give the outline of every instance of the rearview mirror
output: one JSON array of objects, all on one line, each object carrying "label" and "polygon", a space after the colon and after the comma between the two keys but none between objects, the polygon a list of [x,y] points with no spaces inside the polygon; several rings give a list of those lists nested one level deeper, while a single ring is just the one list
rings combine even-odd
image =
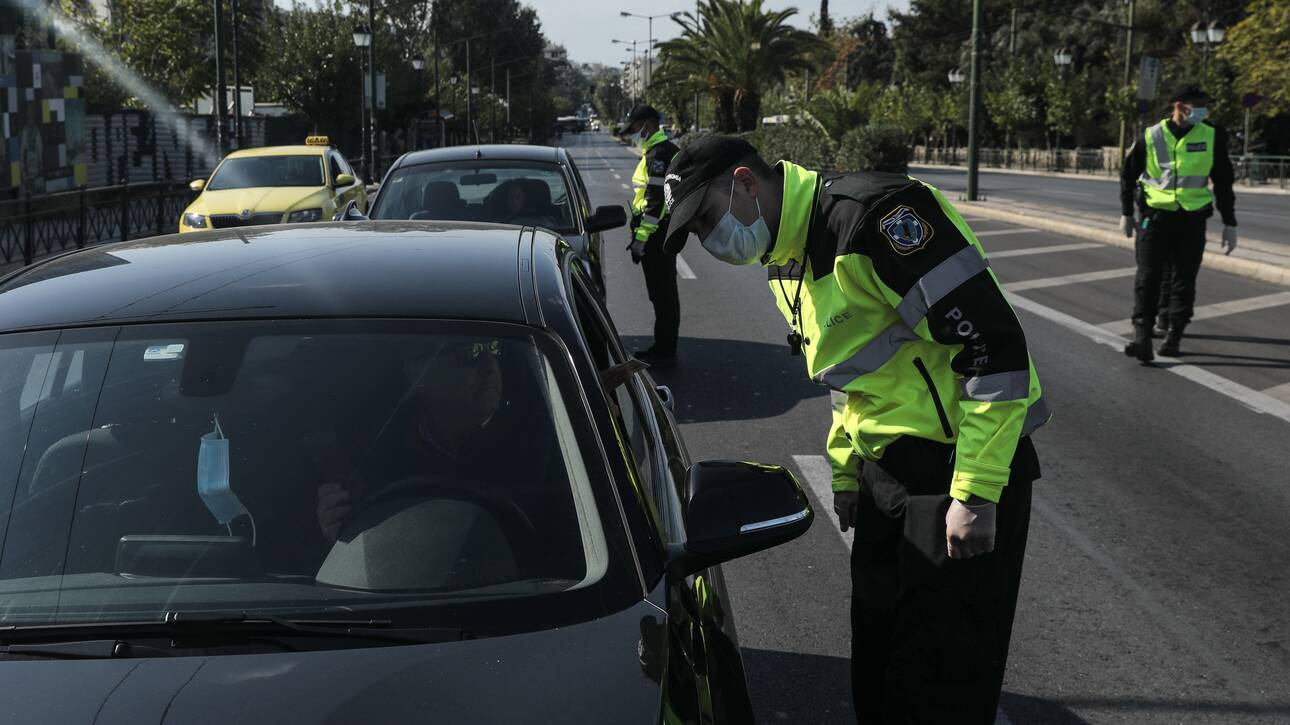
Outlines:
[{"label": "rearview mirror", "polygon": [[688,472],[688,499],[685,505],[685,520],[687,539],[684,544],[669,544],[667,568],[674,577],[685,577],[712,566],[788,542],[806,532],[813,520],[813,512],[808,499],[795,477],[783,467],[736,461],[706,461],[692,465]]},{"label": "rearview mirror", "polygon": [[588,232],[595,233],[624,226],[627,222],[626,214],[622,207],[617,205],[599,206],[588,220]]},{"label": "rearview mirror", "polygon": [[204,188],[206,183],[204,179],[196,179],[189,184],[189,188],[194,192],[200,193]]},{"label": "rearview mirror", "polygon": [[338,187],[349,186],[355,183],[355,177],[350,174],[342,173],[335,177],[335,185]]},{"label": "rearview mirror", "polygon": [[490,173],[482,173],[480,174],[471,174],[462,176],[459,180],[459,185],[466,186],[489,185],[498,183],[496,174]]}]

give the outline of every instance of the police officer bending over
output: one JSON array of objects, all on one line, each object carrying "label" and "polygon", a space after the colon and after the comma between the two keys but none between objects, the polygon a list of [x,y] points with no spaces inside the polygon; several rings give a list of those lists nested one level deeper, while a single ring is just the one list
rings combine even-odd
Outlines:
[{"label": "police officer bending over", "polygon": [[693,231],[711,256],[731,264],[761,263],[800,282],[783,302],[794,321],[789,346],[800,349],[812,379],[845,395],[830,441],[839,433],[866,462],[857,481],[835,476],[835,510],[856,529],[852,558],[853,697],[860,722],[993,723],[1002,682],[1029,523],[1031,483],[1040,474],[1030,435],[1049,418],[1022,330],[969,227],[938,190],[906,175],[874,172],[827,176],[783,161],[771,168],[746,141],[710,136],[682,149],[669,167],[665,182],[672,218],[667,250],[675,253]]},{"label": "police officer bending over", "polygon": [[[1224,131],[1206,121],[1208,96],[1194,84],[1180,88],[1172,97],[1172,115],[1152,126],[1132,145],[1121,170],[1121,230],[1131,238],[1137,229],[1136,249],[1135,304],[1132,319],[1136,335],[1123,352],[1145,363],[1155,359],[1151,347],[1151,326],[1159,310],[1167,333],[1158,353],[1177,357],[1184,331],[1193,314],[1196,279],[1204,252],[1206,224],[1216,205],[1223,222],[1222,246],[1229,255],[1237,243],[1232,169]],[[1142,218],[1136,225],[1133,218],[1135,196]]]}]

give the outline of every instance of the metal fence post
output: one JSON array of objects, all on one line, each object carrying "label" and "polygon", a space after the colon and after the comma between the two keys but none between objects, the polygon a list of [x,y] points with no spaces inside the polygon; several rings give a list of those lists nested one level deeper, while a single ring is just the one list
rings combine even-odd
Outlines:
[{"label": "metal fence post", "polygon": [[121,241],[128,241],[129,237],[129,184],[127,179],[122,185],[121,190],[120,227]]},{"label": "metal fence post", "polygon": [[86,196],[86,185],[82,184],[79,188],[78,199],[78,223],[77,248],[82,250],[85,246],[87,241],[87,219]]},{"label": "metal fence post", "polygon": [[157,206],[155,219],[156,223],[156,235],[160,235],[164,233],[163,228],[165,216],[164,211],[165,195],[164,186],[158,186],[156,201]]},{"label": "metal fence post", "polygon": [[24,188],[24,215],[25,219],[24,228],[24,234],[23,255],[24,265],[31,265],[34,255],[33,230],[34,222],[31,210],[31,198],[29,188]]}]

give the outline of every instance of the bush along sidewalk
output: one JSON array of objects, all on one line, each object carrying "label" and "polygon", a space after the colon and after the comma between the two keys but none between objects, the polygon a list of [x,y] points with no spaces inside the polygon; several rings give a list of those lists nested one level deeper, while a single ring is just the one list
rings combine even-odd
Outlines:
[{"label": "bush along sidewalk", "polygon": [[[874,170],[901,173],[907,172],[913,151],[904,132],[892,126],[872,125],[853,128],[843,136],[840,143],[836,142],[819,126],[807,123],[791,123],[781,125],[765,126],[757,130],[738,134],[756,148],[767,161],[786,160],[813,170],[828,171]],[[698,139],[708,136],[712,132],[686,133],[677,140],[682,148]]]}]

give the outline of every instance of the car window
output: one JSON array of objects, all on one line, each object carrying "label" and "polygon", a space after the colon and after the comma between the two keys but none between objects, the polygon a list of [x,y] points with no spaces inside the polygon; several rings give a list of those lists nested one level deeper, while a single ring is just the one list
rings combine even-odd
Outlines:
[{"label": "car window", "polygon": [[335,184],[337,179],[341,174],[348,173],[341,167],[339,155],[333,152],[329,154],[330,168],[332,183]]},{"label": "car window", "polygon": [[591,215],[591,208],[587,192],[585,188],[585,184],[571,154],[567,158],[568,165],[577,190],[578,203],[580,204],[584,219]]},{"label": "car window", "polygon": [[324,185],[323,176],[322,157],[318,155],[282,155],[232,158],[226,159],[219,167],[206,188],[212,190],[264,187],[316,187]]},{"label": "car window", "polygon": [[324,321],[269,321],[151,325],[0,336],[0,500],[13,503],[0,528],[0,625],[108,619],[155,619],[170,609],[257,611],[309,616],[340,610],[370,612],[436,603],[563,595],[597,587],[610,567],[604,511],[603,469],[579,442],[593,439],[572,402],[572,373],[559,369],[550,354],[559,348],[514,325]]},{"label": "car window", "polygon": [[380,194],[372,212],[372,219],[445,220],[491,222],[539,226],[563,234],[578,233],[570,193],[563,171],[558,165],[509,161],[490,162],[457,162],[408,166],[392,171]]}]

